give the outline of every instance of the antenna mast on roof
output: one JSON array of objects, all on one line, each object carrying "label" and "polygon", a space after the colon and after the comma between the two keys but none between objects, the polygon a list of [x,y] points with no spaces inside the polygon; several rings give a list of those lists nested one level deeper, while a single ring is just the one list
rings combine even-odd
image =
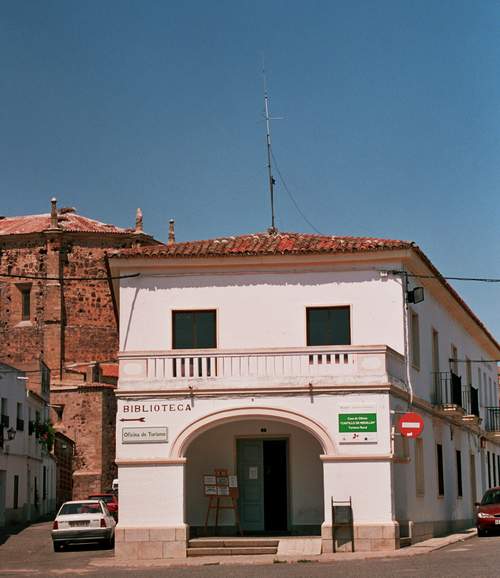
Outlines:
[{"label": "antenna mast on roof", "polygon": [[274,186],[276,182],[272,174],[271,155],[271,138],[270,121],[279,119],[279,117],[271,117],[269,113],[269,99],[267,89],[267,82],[264,61],[264,56],[262,56],[262,69],[264,89],[264,101],[265,109],[266,131],[267,161],[270,196],[271,206],[271,226],[269,230],[270,233],[276,233],[277,229],[275,225],[274,196]]}]

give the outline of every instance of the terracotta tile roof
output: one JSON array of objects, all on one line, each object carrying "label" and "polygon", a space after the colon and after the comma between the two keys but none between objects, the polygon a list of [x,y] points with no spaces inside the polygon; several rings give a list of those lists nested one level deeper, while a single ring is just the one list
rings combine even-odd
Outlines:
[{"label": "terracotta tile roof", "polygon": [[260,233],[231,237],[176,243],[169,245],[145,247],[119,250],[111,253],[112,257],[125,258],[139,257],[162,258],[191,257],[214,257],[231,256],[318,254],[367,252],[397,249],[405,249],[413,246],[412,242],[396,240],[365,237],[331,236],[281,232],[276,234]]},{"label": "terracotta tile roof", "polygon": [[[85,217],[74,212],[65,212],[58,212],[58,221],[59,227],[65,231],[72,232],[104,233],[111,234],[124,234],[133,232],[133,229],[127,229],[104,223]],[[40,233],[50,229],[50,213],[45,214],[7,217],[0,218],[0,236],[21,234]]]},{"label": "terracotta tile roof", "polygon": [[425,254],[414,242],[408,241],[367,237],[331,236],[280,232],[275,234],[261,233],[204,240],[117,250],[110,252],[111,257],[120,259],[135,258],[181,258],[280,255],[354,253],[404,249],[413,249],[434,274],[437,280],[454,298],[488,337],[498,350],[500,346],[488,329],[465,302],[458,293],[448,282]]}]

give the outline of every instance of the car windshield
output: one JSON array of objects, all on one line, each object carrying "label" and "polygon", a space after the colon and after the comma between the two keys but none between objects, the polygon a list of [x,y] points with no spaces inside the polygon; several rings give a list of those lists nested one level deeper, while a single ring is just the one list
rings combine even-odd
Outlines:
[{"label": "car windshield", "polygon": [[499,504],[500,504],[500,490],[493,490],[495,491],[490,491],[485,494],[481,503],[482,505]]},{"label": "car windshield", "polygon": [[99,503],[65,503],[62,507],[58,515],[68,515],[81,514],[96,513],[101,514],[102,510]]},{"label": "car windshield", "polygon": [[98,496],[90,496],[90,499],[98,499],[103,501],[107,504],[113,501],[113,496],[102,496],[96,495]]}]

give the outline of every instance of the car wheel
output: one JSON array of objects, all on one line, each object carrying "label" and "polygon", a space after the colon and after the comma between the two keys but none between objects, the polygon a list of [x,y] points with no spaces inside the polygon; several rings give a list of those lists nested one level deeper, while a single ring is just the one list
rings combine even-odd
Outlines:
[{"label": "car wheel", "polygon": [[478,527],[477,533],[478,537],[485,537],[487,535],[487,531],[484,529],[479,529]]},{"label": "car wheel", "polygon": [[63,544],[54,542],[53,544],[54,552],[58,552],[62,550],[63,546]]},{"label": "car wheel", "polygon": [[113,533],[113,536],[110,537],[108,543],[108,547],[111,549],[113,549],[115,545],[115,537]]}]

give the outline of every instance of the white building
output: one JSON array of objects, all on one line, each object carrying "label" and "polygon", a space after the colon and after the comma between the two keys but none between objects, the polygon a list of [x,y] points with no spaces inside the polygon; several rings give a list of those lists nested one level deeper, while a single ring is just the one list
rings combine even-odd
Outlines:
[{"label": "white building", "polygon": [[4,364],[0,364],[0,412],[1,416],[0,451],[0,526],[35,520],[53,511],[55,507],[56,469],[53,456],[48,453],[39,442],[37,436],[37,424],[45,424],[49,416],[47,400],[26,388],[29,378],[23,372]]},{"label": "white building", "polygon": [[[356,550],[395,549],[408,534],[415,541],[473,524],[473,505],[487,487],[500,483],[500,446],[495,435],[500,430],[495,359],[499,358],[499,344],[416,245],[410,242],[289,234],[261,234],[120,251],[110,260],[115,274],[141,274],[121,280],[118,291],[120,314],[120,368],[117,425],[117,462],[119,470],[120,508],[116,555],[155,558],[186,555],[187,539],[203,534],[209,499],[205,494],[205,476],[221,468],[238,477],[238,513],[244,533],[320,535],[324,553],[342,545],[342,539],[332,544],[332,501],[352,500]],[[425,430],[417,440],[394,435],[396,421],[409,409],[422,415]],[[236,534],[234,510],[220,511],[219,534],[228,536]],[[408,305],[407,291],[423,285],[426,300]]]}]

